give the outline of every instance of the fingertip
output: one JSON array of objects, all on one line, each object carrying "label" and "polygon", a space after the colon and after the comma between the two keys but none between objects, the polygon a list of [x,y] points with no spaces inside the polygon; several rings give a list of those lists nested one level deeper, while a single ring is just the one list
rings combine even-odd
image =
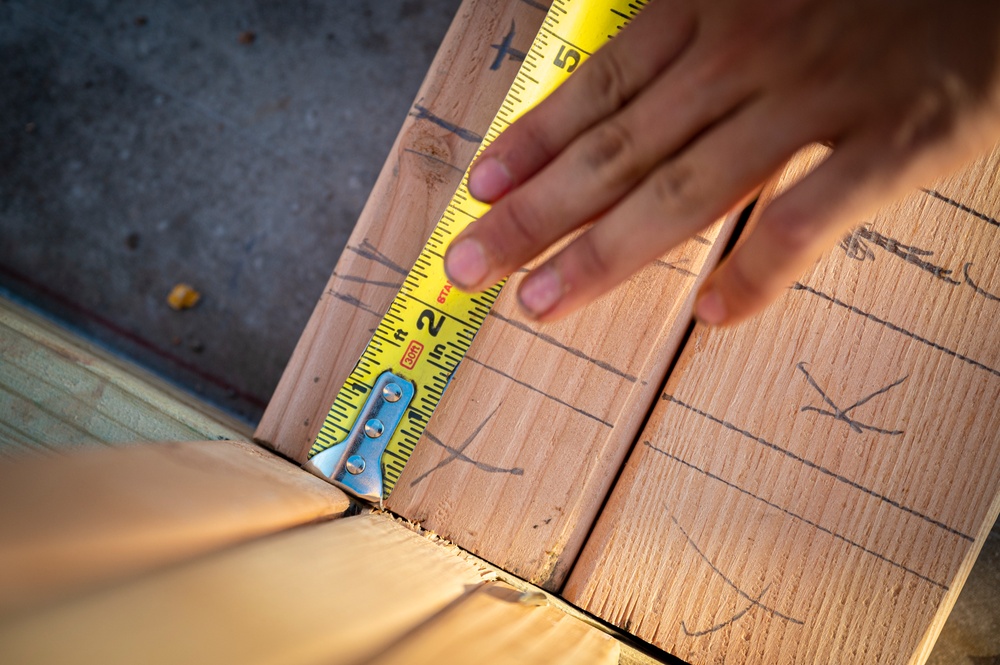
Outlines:
[{"label": "fingertip", "polygon": [[513,178],[507,166],[497,158],[488,157],[476,162],[470,172],[468,182],[469,193],[475,198],[484,202],[492,202],[498,199],[508,192],[513,187]]},{"label": "fingertip", "polygon": [[487,275],[489,268],[485,251],[481,243],[473,237],[460,238],[449,246],[445,254],[444,261],[445,273],[449,280],[459,288],[466,291],[473,291]]},{"label": "fingertip", "polygon": [[550,265],[545,265],[533,271],[525,278],[518,291],[518,301],[523,311],[533,319],[540,319],[557,307],[566,290],[565,285],[558,271]]},{"label": "fingertip", "polygon": [[714,286],[709,285],[702,292],[697,299],[695,307],[695,316],[701,322],[708,325],[715,326],[724,324],[728,318],[728,312],[725,303],[721,294]]}]

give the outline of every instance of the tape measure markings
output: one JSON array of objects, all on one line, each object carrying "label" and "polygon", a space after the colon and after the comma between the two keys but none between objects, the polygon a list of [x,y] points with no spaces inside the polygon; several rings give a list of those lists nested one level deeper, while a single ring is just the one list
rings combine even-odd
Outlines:
[{"label": "tape measure markings", "polygon": [[[468,196],[466,174],[377,328],[353,371],[337,395],[309,453],[307,468],[351,492],[352,473],[366,487],[365,498],[388,496],[420,438],[454,374],[484,322],[504,283],[499,283],[476,295],[457,291],[444,274],[443,255],[446,245],[463,229],[489,211],[489,206]],[[604,41],[602,33],[614,24],[610,20],[589,18],[594,3],[575,5],[575,15],[565,9],[570,0],[555,0],[499,110],[484,137],[480,151],[532,105],[552,91]],[[359,450],[381,450],[377,466],[382,478],[381,493],[371,494],[371,476],[376,460],[357,455]],[[412,384],[403,403],[380,394],[402,381]],[[611,11],[606,17],[621,16],[626,4],[618,0],[603,0]],[[391,414],[392,422],[370,421],[360,423],[362,412],[374,420],[382,409]],[[571,40],[561,33],[563,17]],[[588,50],[579,43],[595,44]]]}]

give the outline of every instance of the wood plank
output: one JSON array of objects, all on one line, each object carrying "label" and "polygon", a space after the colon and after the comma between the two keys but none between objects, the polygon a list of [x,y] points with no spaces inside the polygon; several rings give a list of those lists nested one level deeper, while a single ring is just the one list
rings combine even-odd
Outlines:
[{"label": "wood plank", "polygon": [[[567,599],[694,664],[725,661],[756,663],[831,662],[922,663],[1000,509],[1000,412],[993,408],[1000,396],[1000,350],[993,335],[1000,310],[1000,276],[993,258],[1000,236],[999,149],[961,173],[878,213],[820,262],[763,315],[726,331],[696,328],[566,587]],[[819,150],[795,160],[775,186],[779,192],[823,157]]]},{"label": "wood plank", "polygon": [[225,439],[247,439],[249,434],[246,425],[202,404],[150,374],[109,354],[21,307],[0,298],[0,402],[0,456],[33,452],[51,452],[54,446],[69,448],[83,445],[128,443],[142,441]]},{"label": "wood plank", "polygon": [[111,449],[95,447],[72,454],[25,458],[0,464],[0,617],[247,539],[294,526],[340,515],[350,506],[345,494],[267,451],[245,442],[208,441],[149,445]]},{"label": "wood plank", "polygon": [[[560,587],[644,417],[689,322],[692,294],[708,266],[713,265],[735,219],[720,221],[597,303],[560,323],[540,326],[522,319],[514,295],[519,273],[500,297],[447,392],[387,504],[392,510],[445,536],[474,553],[548,590]],[[447,201],[475,148],[433,124],[417,120],[419,113],[404,128],[323,298],[319,303],[258,430],[256,438],[302,461],[326,412]],[[512,66],[498,74],[491,69],[499,43],[515,21],[515,49],[527,50],[541,13],[524,2],[506,3],[499,22],[494,4],[468,0],[451,28],[420,95],[433,113],[482,134],[515,72]],[[461,165],[448,180],[428,179],[428,160],[414,161],[412,151],[429,141],[448,147],[451,163]],[[444,63],[462,63],[460,68],[445,69]]]},{"label": "wood plank", "polygon": [[371,661],[369,665],[410,665],[417,663],[455,664],[486,663],[493,665],[615,665],[619,662],[620,646],[612,637],[548,605],[535,594],[527,594],[501,582],[492,582],[481,587],[438,615],[411,635]]},{"label": "wood plank", "polygon": [[359,663],[375,654],[484,581],[478,568],[456,554],[454,547],[437,544],[380,515],[363,515],[302,528],[259,541],[52,609],[0,623],[0,661],[13,663],[146,664],[307,663]]}]

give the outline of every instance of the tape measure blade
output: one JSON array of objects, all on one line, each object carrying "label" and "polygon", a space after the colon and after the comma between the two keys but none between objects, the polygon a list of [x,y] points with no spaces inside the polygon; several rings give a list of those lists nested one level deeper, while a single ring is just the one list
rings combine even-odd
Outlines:
[{"label": "tape measure blade", "polygon": [[[416,392],[378,460],[383,476],[383,498],[388,497],[456,371],[504,285],[503,281],[480,293],[464,293],[453,287],[444,272],[443,255],[452,238],[488,211],[490,206],[471,197],[467,191],[467,172],[399,290],[379,323],[356,366],[338,394],[309,453],[310,459],[344,441],[354,427],[377,379],[387,371],[413,384]],[[554,0],[502,104],[485,135],[476,156],[506,128],[553,91],[645,5],[645,1],[624,2],[620,0]]]}]

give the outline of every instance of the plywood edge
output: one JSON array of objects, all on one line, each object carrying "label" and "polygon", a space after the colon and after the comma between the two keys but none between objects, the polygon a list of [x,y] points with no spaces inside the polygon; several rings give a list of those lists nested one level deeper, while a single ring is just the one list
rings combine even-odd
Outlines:
[{"label": "plywood edge", "polygon": [[0,661],[24,663],[180,663],[359,663],[364,662],[469,592],[485,583],[480,570],[417,534],[377,515],[360,515],[322,524],[310,525],[232,549],[58,606],[0,623]]},{"label": "plywood edge", "polygon": [[492,665],[513,664],[545,664],[614,665],[619,662],[620,647],[612,637],[597,630],[549,605],[531,593],[526,593],[502,582],[490,582],[475,590],[434,617],[408,636],[371,661],[369,665],[407,665],[411,663],[488,663]]},{"label": "plywood edge", "polygon": [[[167,423],[165,428],[176,439],[238,439],[249,440],[250,432],[248,425],[223,412],[200,401],[155,375],[83,339],[64,328],[32,311],[5,298],[0,298],[0,326],[24,337],[69,366],[82,368],[102,383],[117,386],[129,399],[120,406],[130,411],[123,416],[131,422],[141,422],[145,414]],[[164,430],[162,426],[150,432],[147,440],[158,440]],[[9,413],[1,417],[6,425],[13,425],[17,414]]]},{"label": "plywood edge", "polygon": [[392,521],[436,544],[473,565],[480,570],[484,580],[499,582],[515,589],[524,596],[519,601],[547,605],[584,624],[613,638],[618,643],[620,665],[656,665],[662,663],[669,665],[682,665],[681,661],[583,610],[559,595],[523,579],[484,559],[471,553],[432,531],[425,529],[419,524],[389,512],[374,511],[381,518]]},{"label": "plywood edge", "polygon": [[154,444],[114,448],[92,448],[53,457],[27,457],[0,464],[0,616],[15,613],[279,530],[344,514],[351,503],[342,492],[253,444],[229,441],[205,441]]}]

